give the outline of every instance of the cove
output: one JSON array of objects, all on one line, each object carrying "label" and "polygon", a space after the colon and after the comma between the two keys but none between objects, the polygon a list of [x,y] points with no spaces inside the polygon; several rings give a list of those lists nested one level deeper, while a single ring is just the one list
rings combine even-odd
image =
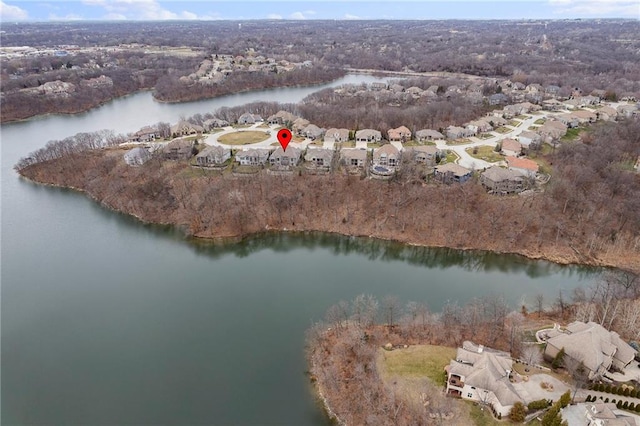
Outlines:
[{"label": "cove", "polygon": [[161,120],[175,122],[181,116],[260,99],[295,102],[318,88],[287,88],[184,104],[157,104],[145,92],[117,100],[83,114],[45,117],[1,126],[2,171],[1,228],[2,424],[279,424],[322,425],[328,423],[305,377],[304,331],[333,304],[365,292],[379,298],[392,293],[403,301],[425,301],[434,312],[450,299],[462,304],[474,297],[493,293],[503,294],[514,310],[525,299],[542,292],[547,300],[595,279],[597,270],[535,262],[517,256],[417,247],[376,240],[310,233],[258,235],[238,242],[221,244],[187,240],[178,229],[141,224],[133,218],[106,210],[84,196],[72,191],[35,185],[18,178],[12,168],[19,158],[51,140],[106,127],[124,133]]}]

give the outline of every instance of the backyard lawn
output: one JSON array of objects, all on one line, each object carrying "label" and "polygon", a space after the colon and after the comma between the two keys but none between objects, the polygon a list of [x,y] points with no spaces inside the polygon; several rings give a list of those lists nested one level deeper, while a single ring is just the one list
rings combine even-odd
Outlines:
[{"label": "backyard lawn", "polygon": [[437,386],[443,385],[445,376],[443,368],[456,356],[456,349],[448,347],[431,345],[417,345],[406,348],[390,351],[381,350],[379,361],[380,373],[384,376],[421,377],[427,377]]},{"label": "backyard lawn", "polygon": [[[470,148],[466,149],[466,152],[473,157],[489,162],[496,162],[504,160],[505,157],[498,152],[494,151],[494,147],[490,146],[480,146],[478,147]],[[474,150],[478,151],[474,153]]]},{"label": "backyard lawn", "polygon": [[239,131],[219,136],[218,142],[229,145],[242,145],[251,144],[264,141],[270,137],[269,133],[262,131]]}]

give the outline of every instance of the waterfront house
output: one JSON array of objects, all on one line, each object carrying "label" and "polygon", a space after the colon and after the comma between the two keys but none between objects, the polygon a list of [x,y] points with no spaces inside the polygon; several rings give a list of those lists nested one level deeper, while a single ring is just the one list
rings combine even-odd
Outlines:
[{"label": "waterfront house", "polygon": [[472,171],[466,168],[455,163],[445,163],[447,164],[435,166],[434,175],[436,179],[442,182],[447,184],[454,183],[463,183],[470,179],[472,175]]},{"label": "waterfront house", "polygon": [[184,120],[180,120],[176,125],[170,127],[171,133],[174,137],[179,136],[183,136],[203,133],[204,129],[202,126],[196,125]]},{"label": "waterfront house", "polygon": [[390,144],[387,144],[374,150],[373,153],[372,170],[375,172],[394,172],[400,165],[401,159],[399,150],[394,146]]},{"label": "waterfront house", "polygon": [[215,128],[219,128],[229,126],[229,122],[228,121],[217,118],[213,118],[206,120],[203,122],[203,126],[206,131],[210,131]]},{"label": "waterfront house", "polygon": [[318,169],[322,169],[328,171],[331,167],[334,155],[334,151],[329,149],[315,148],[309,148],[306,153],[304,159],[308,164],[314,168]]},{"label": "waterfront house", "polygon": [[264,165],[267,161],[269,157],[270,152],[268,149],[260,148],[252,148],[254,149],[249,149],[238,151],[235,156],[235,161],[243,165],[249,165],[253,166]]},{"label": "waterfront house", "polygon": [[490,192],[496,194],[509,194],[522,192],[525,188],[525,178],[519,171],[505,169],[498,166],[493,166],[481,173],[480,178],[481,184]]},{"label": "waterfront house", "polygon": [[249,125],[257,123],[263,121],[261,116],[252,114],[250,113],[244,113],[238,118],[237,123],[241,125]]},{"label": "waterfront house", "polygon": [[361,169],[366,166],[367,158],[367,151],[364,149],[340,149],[341,158],[341,162],[348,168],[356,168]]},{"label": "waterfront house", "polygon": [[527,158],[522,158],[507,156],[506,161],[510,170],[515,170],[522,173],[524,175],[530,177],[535,177],[539,169],[539,165],[535,162]]},{"label": "waterfront house", "polygon": [[123,157],[126,164],[130,166],[138,166],[142,165],[148,161],[152,158],[151,154],[146,148],[140,147],[136,147],[126,152]]},{"label": "waterfront house", "polygon": [[510,380],[513,369],[513,362],[509,353],[487,348],[481,345],[476,345],[469,341],[464,341],[462,347],[457,349],[456,360],[452,360],[446,368],[447,374],[446,394],[456,396],[483,404],[489,407],[502,418],[506,418],[514,404],[518,402],[526,403],[520,396]]},{"label": "waterfront house", "polygon": [[269,161],[272,167],[280,169],[290,169],[298,164],[300,160],[301,156],[301,149],[291,146],[287,147],[286,152],[280,145],[271,155],[269,158]]},{"label": "waterfront house", "polygon": [[231,150],[220,146],[209,146],[204,149],[196,156],[196,160],[197,164],[204,167],[209,166],[221,165],[231,158]]},{"label": "waterfront house", "polygon": [[585,323],[580,321],[575,321],[564,329],[556,328],[547,332],[542,336],[546,341],[544,354],[549,359],[553,359],[564,348],[565,356],[582,363],[587,370],[588,378],[592,380],[601,378],[612,368],[622,370],[633,361],[637,351],[619,337],[618,333],[607,330],[599,324],[592,322]]},{"label": "waterfront house", "polygon": [[314,140],[321,138],[324,133],[324,130],[313,124],[309,125],[303,129],[302,134],[307,138]]},{"label": "waterfront house", "polygon": [[162,150],[164,158],[168,160],[186,160],[192,157],[194,153],[193,150],[194,143],[192,140],[179,138],[181,139],[175,139],[164,146]]}]

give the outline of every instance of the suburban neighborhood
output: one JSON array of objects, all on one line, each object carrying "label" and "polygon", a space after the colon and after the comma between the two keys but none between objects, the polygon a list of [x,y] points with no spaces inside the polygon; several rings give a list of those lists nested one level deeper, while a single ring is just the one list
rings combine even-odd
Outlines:
[{"label": "suburban neighborhood", "polygon": [[[239,116],[235,123],[216,117],[206,119],[201,126],[184,119],[164,130],[165,138],[158,129],[147,126],[132,134],[123,146],[134,146],[123,157],[130,166],[140,166],[150,159],[152,151],[169,160],[189,160],[193,166],[221,170],[229,169],[235,174],[251,174],[264,170],[268,173],[291,174],[298,170],[313,174],[342,172],[377,179],[391,179],[408,166],[419,167],[423,176],[448,184],[464,183],[475,175],[488,192],[500,195],[518,194],[534,189],[548,181],[550,170],[537,154],[555,149],[560,144],[578,139],[580,130],[598,121],[611,121],[640,116],[639,106],[633,97],[617,102],[605,101],[598,91],[584,97],[578,89],[571,95],[563,99],[555,95],[553,88],[539,88],[535,85],[523,87],[517,84],[502,83],[503,90],[523,102],[501,106],[496,97],[492,102],[498,106],[484,116],[458,126],[450,126],[444,129],[410,129],[405,125],[383,132],[374,128],[356,129],[336,128],[324,129],[288,111],[282,110],[266,118],[247,111]],[[364,96],[370,93],[398,92],[406,96],[428,96],[429,91],[411,90],[395,84],[372,83],[366,90],[352,92],[349,86],[335,89],[336,93]],[[280,147],[276,137],[278,130],[285,127],[290,128],[295,136],[286,151]],[[468,90],[477,93],[472,85]]]}]

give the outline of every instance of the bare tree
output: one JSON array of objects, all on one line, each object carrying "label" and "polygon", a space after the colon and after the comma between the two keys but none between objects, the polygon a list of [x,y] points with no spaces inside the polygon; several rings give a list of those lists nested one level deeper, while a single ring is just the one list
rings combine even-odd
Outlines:
[{"label": "bare tree", "polygon": [[388,327],[393,327],[398,318],[401,308],[400,302],[398,297],[393,295],[387,295],[383,297],[381,304],[381,309],[384,321]]},{"label": "bare tree", "polygon": [[536,308],[538,315],[539,319],[540,318],[543,312],[544,308],[544,295],[540,293],[538,294],[537,294],[535,298]]},{"label": "bare tree", "polygon": [[542,353],[538,345],[532,344],[524,345],[520,359],[526,363],[533,366],[540,365],[543,359]]}]

